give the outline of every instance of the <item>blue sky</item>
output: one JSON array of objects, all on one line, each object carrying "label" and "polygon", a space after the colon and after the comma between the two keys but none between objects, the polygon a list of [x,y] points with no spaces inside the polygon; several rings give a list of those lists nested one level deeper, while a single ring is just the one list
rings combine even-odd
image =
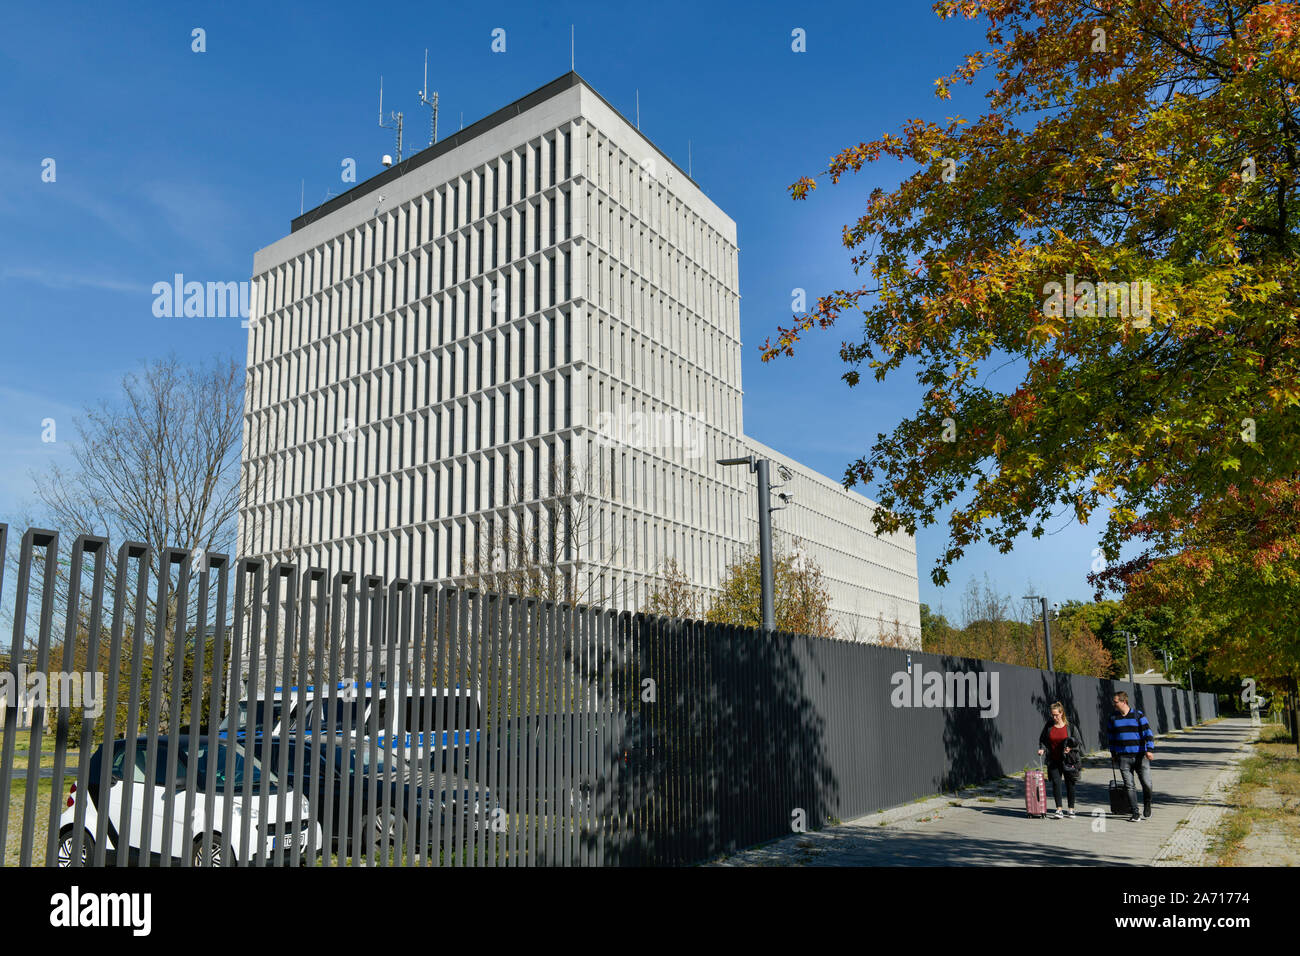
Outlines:
[{"label": "blue sky", "polygon": [[[642,130],[685,169],[689,147],[695,180],[739,225],[746,432],[833,477],[913,407],[919,389],[906,377],[849,388],[840,380],[839,342],[850,330],[813,335],[794,359],[761,364],[757,347],[790,312],[791,289],[804,287],[810,297],[854,281],[839,231],[858,216],[873,185],[893,186],[908,171],[887,163],[795,204],[786,186],[818,171],[839,148],[897,129],[911,117],[977,116],[984,100],[963,87],[947,102],[933,97],[933,81],[984,42],[980,25],[938,20],[926,2],[806,5],[788,3],[494,4],[473,10],[430,4],[61,4],[58,9],[14,6],[0,40],[0,415],[0,520],[13,520],[32,503],[31,473],[64,456],[81,407],[116,395],[123,374],[169,352],[196,362],[221,354],[244,359],[246,332],[235,319],[156,319],[150,287],[179,273],[199,282],[249,279],[253,252],[287,233],[291,217],[341,191],[340,162],[355,157],[360,180],[374,174],[394,141],[377,123],[377,81],[385,76],[385,108],[405,111],[407,153],[427,143],[428,113],[418,102],[425,48],[429,49],[431,87],[441,92],[440,134],[466,125],[569,70],[571,24],[575,25],[577,72],[630,118],[639,92]],[[953,570],[948,588],[933,587],[928,571],[947,538],[941,525],[918,533],[921,599],[956,616],[965,582],[986,573],[999,590],[1019,596],[1030,582],[1056,599],[1085,598],[1096,533],[1063,517],[1044,540],[1023,539],[1008,556],[977,546]],[[41,442],[43,419],[55,419],[58,442]],[[807,53],[791,52],[793,29],[806,31]],[[490,51],[494,28],[506,30],[506,52]],[[205,30],[206,52],[191,51],[193,29]],[[41,182],[46,158],[55,160],[56,181]]]}]

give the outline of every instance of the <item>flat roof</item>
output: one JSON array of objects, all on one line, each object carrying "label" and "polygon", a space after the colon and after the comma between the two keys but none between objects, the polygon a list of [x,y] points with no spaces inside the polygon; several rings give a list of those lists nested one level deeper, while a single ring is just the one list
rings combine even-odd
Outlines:
[{"label": "flat roof", "polygon": [[352,188],[291,220],[291,234],[415,169],[473,140],[503,123],[576,86],[584,87],[621,118],[681,175],[703,192],[702,188],[623,114],[575,72],[570,71],[452,135],[414,154],[358,184]]}]

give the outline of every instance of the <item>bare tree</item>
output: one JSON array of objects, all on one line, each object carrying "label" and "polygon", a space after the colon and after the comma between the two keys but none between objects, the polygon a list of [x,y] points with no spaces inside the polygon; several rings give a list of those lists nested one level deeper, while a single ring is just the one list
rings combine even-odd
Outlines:
[{"label": "bare tree", "polygon": [[[150,362],[124,377],[120,394],[86,409],[76,423],[68,461],[33,477],[39,513],[25,516],[27,526],[45,526],[60,532],[53,642],[61,645],[69,611],[69,553],[77,535],[106,536],[112,550],[103,556],[107,592],[110,596],[116,583],[116,549],[129,540],[149,547],[145,604],[137,606],[134,579],[123,583],[125,621],[132,634],[138,616],[152,632],[159,609],[156,604],[160,574],[165,583],[162,613],[169,645],[180,613],[189,655],[202,623],[194,621],[201,559],[207,553],[235,554],[241,491],[239,480],[245,373],[241,363],[222,358],[192,367],[173,357]],[[171,569],[163,560],[165,548],[181,548],[193,556],[187,607],[179,609]],[[172,663],[171,652],[155,673],[151,661],[137,662],[150,674],[169,682]],[[88,635],[85,601],[77,614],[79,645]],[[15,540],[5,558],[13,572],[18,571],[19,547]],[[38,553],[31,569],[35,583],[44,575],[44,555]],[[27,628],[29,650],[34,643],[38,628]],[[145,640],[146,657],[153,658],[152,640]],[[129,640],[124,668],[138,663],[129,660]],[[51,665],[57,666],[59,654],[51,654]],[[38,611],[33,601],[28,615]]]},{"label": "bare tree", "polygon": [[849,630],[848,639],[855,641],[867,641],[888,647],[900,649],[920,649],[920,642],[912,637],[904,628],[900,619],[896,616],[892,622],[886,622],[883,615],[878,615],[875,635],[869,638],[865,629],[859,624],[855,614],[854,621]]},{"label": "bare tree", "polygon": [[[25,516],[28,525],[45,525],[61,532],[61,551],[81,534],[106,536],[114,547],[133,540],[150,547],[150,578],[156,582],[163,548],[179,547],[192,552],[230,552],[235,545],[239,498],[239,446],[242,429],[244,368],[236,362],[222,359],[195,368],[170,358],[149,363],[141,371],[124,376],[120,397],[86,408],[71,445],[71,465],[53,464],[45,473],[32,476],[42,514]],[[110,587],[115,567],[111,561],[107,567]],[[17,547],[7,558],[16,567]]]},{"label": "bare tree", "polygon": [[529,495],[526,480],[506,457],[503,478],[505,501],[489,521],[479,523],[479,548],[462,550],[462,567],[467,570],[456,582],[468,587],[573,605],[601,604],[600,581],[606,573],[616,570],[623,550],[622,536],[611,521],[607,531],[602,525],[601,510],[612,497],[610,481],[589,461],[585,463],[554,457]]},{"label": "bare tree", "polygon": [[662,566],[660,573],[662,584],[650,594],[642,609],[644,613],[677,619],[700,619],[703,615],[704,596],[700,590],[692,586],[685,572],[674,558],[669,558]]}]

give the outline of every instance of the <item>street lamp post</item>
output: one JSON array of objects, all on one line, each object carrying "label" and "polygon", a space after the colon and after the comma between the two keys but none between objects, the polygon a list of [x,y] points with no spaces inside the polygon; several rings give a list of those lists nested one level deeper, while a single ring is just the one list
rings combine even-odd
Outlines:
[{"label": "street lamp post", "polygon": [[1121,635],[1125,638],[1128,661],[1129,677],[1129,683],[1135,687],[1134,669],[1132,654],[1132,648],[1136,642],[1136,638],[1129,631],[1117,631],[1117,635]]},{"label": "street lamp post", "polygon": [[718,463],[725,466],[746,465],[758,475],[758,512],[760,545],[761,609],[763,630],[771,633],[775,628],[773,566],[771,531],[769,461],[751,455],[742,458],[719,459]]},{"label": "street lamp post", "polygon": [[1041,601],[1042,618],[1044,627],[1045,646],[1047,662],[1047,668],[1050,672],[1055,673],[1050,631],[1048,601],[1047,597],[1028,595],[1023,599]]}]

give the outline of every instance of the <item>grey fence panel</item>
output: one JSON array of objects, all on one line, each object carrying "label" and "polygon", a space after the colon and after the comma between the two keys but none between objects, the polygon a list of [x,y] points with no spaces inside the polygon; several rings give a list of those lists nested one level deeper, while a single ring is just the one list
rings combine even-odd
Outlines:
[{"label": "grey fence panel", "polygon": [[[0,784],[8,801],[11,792],[14,743],[18,720],[19,697],[16,692],[5,701],[5,724],[0,730]],[[19,619],[15,614],[13,639],[8,663],[11,670],[11,678],[16,689],[18,676],[16,655],[21,649],[23,633],[20,628]],[[8,556],[8,525],[0,522],[0,595],[3,595],[4,571]],[[8,811],[0,819],[0,866],[5,859],[8,830]]]},{"label": "grey fence panel", "polygon": [[[204,815],[203,843],[209,862],[224,861],[224,842],[228,839],[223,830],[220,834],[213,829],[216,822],[216,767],[221,758],[219,726],[221,716],[230,713],[237,705],[237,700],[229,690],[232,685],[230,672],[225,669],[227,633],[226,601],[229,590],[229,556],[208,554],[207,559],[208,568],[218,568],[217,597],[214,612],[212,667],[207,723],[207,750],[209,757],[208,773],[205,782],[205,798],[207,810]],[[223,784],[222,805],[227,807],[233,802],[230,797],[228,784]],[[112,737],[106,734],[104,739],[108,741]],[[227,691],[223,702],[223,690]],[[233,749],[227,744],[226,751]]]},{"label": "grey fence panel", "polygon": [[[430,641],[432,617],[432,586],[421,584],[414,589],[410,646],[411,673],[415,705],[412,713],[413,723],[411,730],[415,739],[412,783],[426,801],[431,790],[430,765],[435,751],[431,739],[431,701],[426,689],[433,686],[427,662],[427,654]],[[409,820],[406,836],[406,861],[408,865],[427,864],[429,856],[428,823],[431,812],[431,808]]]},{"label": "grey fence panel", "polygon": [[499,595],[492,594],[489,599],[489,652],[484,723],[490,730],[487,752],[488,763],[484,783],[485,790],[482,819],[487,841],[487,865],[493,867],[506,866],[502,826],[502,773],[504,765],[504,703],[502,695],[502,685],[506,672],[504,665],[505,643],[508,624],[506,604]]},{"label": "grey fence panel", "polygon": [[[325,716],[314,702],[305,715],[301,713],[296,723],[293,780],[297,782],[298,792],[307,798],[307,843],[302,849],[307,866],[316,866],[318,852],[328,855],[330,848],[318,839],[318,829],[321,819],[320,806],[324,799],[320,765],[316,762],[320,743],[333,733],[332,714]],[[309,635],[312,643],[312,683],[318,698],[323,689],[327,695],[337,694],[332,668],[328,668],[325,656],[327,614],[330,604],[327,588],[328,574],[324,568],[309,568],[303,579],[302,614],[302,642],[300,646],[300,666],[299,687],[305,684],[301,672],[307,658]],[[311,736],[313,746],[310,764],[304,749],[306,734]],[[295,841],[293,864],[298,864],[299,847]],[[315,584],[314,593],[309,589]]]},{"label": "grey fence panel", "polygon": [[572,608],[566,603],[559,603],[556,608],[557,639],[555,649],[556,674],[560,685],[556,708],[564,717],[564,732],[558,740],[557,757],[557,778],[562,796],[561,809],[562,821],[558,836],[558,863],[563,866],[574,866],[574,829],[578,797],[574,777],[574,744],[578,729],[573,692],[575,676],[572,664],[573,647]]},{"label": "grey fence panel", "polygon": [[536,863],[547,866],[554,864],[554,832],[557,813],[557,792],[554,779],[552,753],[556,736],[554,706],[551,696],[553,689],[551,682],[551,649],[554,638],[553,629],[552,602],[538,601],[539,624],[535,640],[535,661],[537,689],[537,701],[533,713],[538,715],[535,731],[538,745],[536,786],[539,801]]},{"label": "grey fence panel", "polygon": [[[39,758],[25,765],[20,833],[0,817],[0,855],[13,840],[19,862],[31,864],[43,842],[46,864],[124,864],[139,850],[146,860],[264,865],[372,864],[476,866],[683,865],[787,834],[796,822],[813,829],[932,793],[949,792],[1036,764],[1039,736],[1056,700],[1091,749],[1105,749],[1112,694],[1123,689],[1161,735],[1218,716],[1216,695],[786,633],[678,620],[340,572],[244,559],[231,563],[226,557],[126,543],[111,562],[108,540],[82,536],[60,570],[57,533],[31,528],[20,547],[10,667],[30,643],[42,672],[58,654],[65,677],[83,660],[90,674],[106,667],[102,714],[74,721],[71,698],[38,702],[30,729],[19,728],[16,698],[6,702],[0,784],[12,798],[20,731],[29,755],[39,755],[49,720],[55,752],[50,802],[38,796]],[[104,628],[106,583],[111,573],[111,624]],[[274,801],[257,768],[281,784]]]},{"label": "grey fence panel", "polygon": [[159,769],[160,779],[167,781],[162,793],[163,803],[160,836],[160,866],[169,867],[176,853],[189,857],[189,847],[178,843],[175,823],[178,770],[180,766],[180,740],[179,736],[182,695],[187,639],[189,583],[193,555],[189,552],[179,552],[178,556],[179,576],[171,600],[175,609],[173,623],[171,662],[171,679],[167,720],[168,745],[163,755],[163,767]]},{"label": "grey fence panel", "polygon": [[[15,602],[13,651],[9,660],[17,661],[28,618],[28,600],[36,549],[44,549],[38,631],[37,660],[38,673],[47,673],[53,617],[57,568],[58,533],[32,529],[25,534],[21,543],[18,591]],[[20,844],[20,866],[30,866],[32,862],[41,744],[45,721],[44,699],[37,698],[41,702],[32,709]],[[11,728],[7,720],[5,730],[4,766],[9,767],[13,755]],[[0,830],[0,852],[4,851],[4,832]],[[4,783],[8,787],[10,777],[6,773]]]},{"label": "grey fence panel", "polygon": [[[196,757],[199,747],[200,726],[204,721],[203,684],[209,680],[209,687],[215,687],[219,678],[207,672],[209,666],[220,668],[220,651],[214,646],[210,654],[207,643],[209,633],[216,642],[215,628],[208,622],[208,605],[212,583],[211,576],[212,565],[201,551],[196,555],[198,567],[197,605],[194,622],[194,655],[190,693],[190,708],[186,738],[186,763],[184,779],[183,805],[180,809],[182,824],[188,837],[188,822],[195,818],[198,783],[198,761]],[[203,836],[210,836],[211,823],[209,819],[199,837],[201,847],[205,849],[211,845]],[[181,856],[181,867],[188,867],[195,862],[194,854],[187,852]],[[204,804],[205,811],[211,806],[211,799]],[[224,562],[219,560],[218,575]],[[208,700],[209,709],[216,710]]]},{"label": "grey fence panel", "polygon": [[487,746],[491,741],[490,731],[484,720],[483,703],[484,692],[488,688],[490,623],[490,596],[484,591],[477,596],[473,628],[474,643],[472,677],[466,688],[468,713],[466,723],[471,732],[471,771],[468,775],[467,793],[464,812],[469,815],[467,825],[469,829],[470,848],[466,863],[473,866],[486,866],[487,842],[481,816],[488,762]]},{"label": "grey fence panel", "polygon": [[[86,617],[87,647],[84,675],[93,680],[99,673],[100,649],[103,636],[104,595],[109,561],[109,542],[103,537],[83,536],[78,539],[78,549],[96,556],[89,611]],[[79,750],[71,841],[67,845],[68,866],[81,867],[85,861],[85,825],[90,783],[90,764],[94,749],[94,740],[97,718],[85,714],[83,707],[79,744]],[[108,688],[106,684],[99,689],[98,704],[100,708],[106,708]],[[51,807],[50,834],[56,831],[55,807]],[[0,555],[4,554],[5,534],[0,525]],[[57,795],[62,792],[58,783],[52,792]],[[65,837],[60,832],[58,837],[62,846]]]},{"label": "grey fence panel", "polygon": [[332,637],[331,668],[326,722],[327,734],[322,791],[332,802],[333,812],[324,814],[325,820],[322,841],[325,853],[334,852],[333,862],[338,866],[344,865],[348,848],[350,812],[350,788],[338,775],[349,766],[347,746],[352,736],[353,716],[360,693],[354,682],[340,688],[342,680],[354,681],[355,627],[353,612],[356,601],[356,578],[353,573],[340,571],[334,577],[330,614],[330,624]]},{"label": "grey fence panel", "polygon": [[376,805],[379,815],[373,826],[376,837],[378,862],[387,866],[401,832],[402,806],[395,800],[394,787],[404,781],[404,752],[403,715],[405,707],[404,672],[397,675],[397,694],[393,693],[393,681],[397,660],[396,648],[401,640],[401,620],[404,613],[403,603],[409,589],[408,581],[398,580],[391,583],[386,590],[384,622],[377,634],[382,635],[380,648],[385,686],[377,692],[378,699],[386,701],[376,731],[376,747],[382,746],[382,771],[378,774],[376,783],[381,788]]},{"label": "grey fence panel", "polygon": [[593,864],[591,837],[593,830],[594,789],[592,785],[592,745],[593,737],[591,717],[592,698],[591,613],[587,606],[575,607],[574,632],[574,664],[578,730],[575,763],[577,785],[582,796],[576,826],[576,851],[575,864],[588,867]]},{"label": "grey fence panel", "polygon": [[387,841],[380,836],[388,831],[382,816],[386,808],[380,804],[388,798],[387,786],[381,790],[389,764],[389,760],[380,761],[380,738],[385,731],[380,718],[386,719],[385,694],[381,684],[386,646],[387,596],[382,578],[376,575],[367,575],[364,580],[365,593],[363,597],[366,620],[363,630],[365,634],[371,690],[369,711],[365,724],[364,744],[368,755],[365,765],[369,771],[364,775],[364,802],[357,805],[355,822],[354,841],[362,844],[361,858],[367,866],[375,866]]},{"label": "grey fence panel", "polygon": [[608,703],[605,685],[607,670],[607,613],[592,608],[589,612],[589,625],[591,633],[590,660],[590,690],[592,705],[592,738],[589,748],[593,786],[593,811],[592,864],[599,866],[607,865],[607,843],[609,812],[610,759],[606,710]]},{"label": "grey fence panel", "polygon": [[[68,742],[71,697],[65,702],[61,693],[56,694],[51,686],[51,699],[58,701],[55,741],[56,751],[54,763],[50,805],[48,809],[45,863],[52,866],[57,859],[59,800],[62,794]],[[69,599],[66,611],[61,663],[61,675],[72,674],[77,641],[81,604],[83,567],[85,553],[83,549],[84,536],[78,538],[72,552],[68,586]],[[0,561],[4,557],[0,551]]]}]

